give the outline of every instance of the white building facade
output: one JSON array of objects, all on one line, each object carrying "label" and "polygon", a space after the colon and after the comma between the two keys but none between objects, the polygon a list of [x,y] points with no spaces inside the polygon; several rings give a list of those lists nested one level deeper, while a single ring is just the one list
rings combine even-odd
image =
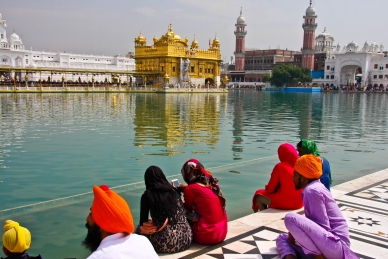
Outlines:
[{"label": "white building facade", "polygon": [[[71,69],[94,70],[108,71],[114,73],[127,72],[135,70],[135,59],[124,57],[119,55],[115,56],[93,55],[75,54],[69,53],[37,51],[30,50],[26,50],[20,37],[14,32],[7,38],[7,27],[6,22],[0,13],[0,67],[25,68],[40,68]],[[60,81],[62,76],[61,74],[53,74],[49,72],[45,73],[42,72],[41,76],[36,73],[32,74],[29,79],[31,81],[38,81],[39,77],[46,80],[49,75],[51,80]],[[92,75],[79,74],[81,75],[75,75],[76,78],[66,78],[66,80],[77,81],[79,77],[82,81],[91,81]],[[94,76],[95,81],[105,81],[105,79],[112,80],[105,75],[95,73]],[[127,77],[123,77],[121,81],[125,82],[127,81]],[[7,80],[6,76],[2,75],[2,80]]]},{"label": "white building facade", "polygon": [[361,87],[388,88],[388,57],[383,44],[379,45],[375,42],[370,44],[366,41],[362,48],[359,48],[358,44],[353,41],[341,48],[339,44],[334,48],[333,37],[330,35],[325,35],[325,40],[322,39],[321,43],[317,44],[317,49],[327,51],[327,57],[325,61],[324,79],[315,79],[313,83],[338,86],[352,85],[359,84]]}]

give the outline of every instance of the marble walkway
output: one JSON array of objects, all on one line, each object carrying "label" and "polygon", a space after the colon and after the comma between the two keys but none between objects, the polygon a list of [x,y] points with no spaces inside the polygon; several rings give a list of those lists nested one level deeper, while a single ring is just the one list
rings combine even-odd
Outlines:
[{"label": "marble walkway", "polygon": [[[388,258],[388,169],[380,171],[331,188],[332,192],[348,223],[351,240],[351,248],[361,259],[369,259],[374,258],[379,259]],[[280,257],[276,248],[275,239],[279,233],[287,232],[284,226],[283,218],[288,211],[283,211],[271,209],[259,213],[255,213],[233,221],[229,222],[229,229],[227,237],[225,241],[217,245],[207,247],[193,244],[189,250],[175,254],[160,254],[160,258],[198,258],[209,259],[213,258],[224,259],[279,259]],[[303,215],[303,209],[296,211]]]}]

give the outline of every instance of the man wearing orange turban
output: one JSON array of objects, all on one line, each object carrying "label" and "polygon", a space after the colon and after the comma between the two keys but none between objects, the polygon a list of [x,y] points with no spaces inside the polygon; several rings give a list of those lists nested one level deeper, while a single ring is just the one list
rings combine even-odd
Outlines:
[{"label": "man wearing orange turban", "polygon": [[21,258],[28,259],[43,259],[40,255],[36,257],[29,256],[26,252],[30,247],[31,243],[31,235],[28,229],[23,227],[18,224],[20,223],[10,220],[6,220],[4,226],[4,233],[2,237],[3,249],[4,254],[9,257],[4,259],[17,259]]},{"label": "man wearing orange turban", "polygon": [[122,197],[105,185],[93,187],[94,198],[90,212],[86,220],[86,226],[88,233],[82,244],[93,253],[87,259],[108,259],[113,258],[117,259],[132,258],[159,258],[148,239],[144,236],[133,234],[134,228],[133,219],[128,204]]},{"label": "man wearing orange turban", "polygon": [[319,157],[310,154],[301,156],[297,161],[294,168],[294,184],[297,189],[303,189],[302,196],[304,207],[305,217],[293,212],[287,214],[284,219],[285,225],[289,232],[288,234],[280,234],[276,240],[277,247],[282,259],[296,259],[298,255],[303,258],[316,258],[320,259],[331,258],[338,258],[355,259],[359,257],[350,250],[349,230],[345,219],[342,214],[336,202],[327,188],[321,183],[319,179],[322,174],[322,165]]}]

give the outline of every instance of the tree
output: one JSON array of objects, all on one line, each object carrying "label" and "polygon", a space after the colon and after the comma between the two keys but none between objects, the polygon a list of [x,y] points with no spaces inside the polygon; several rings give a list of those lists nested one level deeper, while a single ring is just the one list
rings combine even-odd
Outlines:
[{"label": "tree", "polygon": [[271,79],[271,77],[269,73],[265,73],[262,80],[264,83],[269,82]]},{"label": "tree", "polygon": [[293,65],[277,65],[279,66],[275,66],[272,72],[272,76],[270,80],[271,84],[280,87],[284,85],[289,86],[297,86],[298,82],[306,83],[307,82],[311,82],[312,80],[309,69],[306,68]]}]

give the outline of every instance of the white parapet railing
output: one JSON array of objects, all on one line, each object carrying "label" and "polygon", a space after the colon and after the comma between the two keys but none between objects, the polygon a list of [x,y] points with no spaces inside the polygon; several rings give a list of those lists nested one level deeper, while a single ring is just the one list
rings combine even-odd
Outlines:
[{"label": "white parapet railing", "polygon": [[[93,199],[93,191],[85,193],[74,195],[42,202],[40,202],[23,206],[16,207],[8,209],[0,210],[0,219],[11,217],[17,215],[21,215],[33,212],[44,210],[61,206],[68,205],[80,202],[91,200]],[[132,191],[145,188],[144,182],[138,182],[109,188],[118,193]]]},{"label": "white parapet railing", "polygon": [[[13,216],[26,214],[58,207],[91,200],[93,199],[93,191],[84,193],[65,197],[31,204],[2,210],[0,210],[0,219],[8,218],[12,218]],[[263,162],[277,158],[279,156],[275,155],[260,158],[228,164],[210,168],[207,168],[212,172],[226,172],[232,168],[236,169],[246,164],[253,163],[258,163]],[[144,181],[140,181],[142,182],[138,182],[117,186],[109,188],[113,190],[118,193],[128,192],[137,190],[141,189],[145,189],[145,185]],[[167,179],[171,180],[181,176],[181,174],[166,176]]]}]

